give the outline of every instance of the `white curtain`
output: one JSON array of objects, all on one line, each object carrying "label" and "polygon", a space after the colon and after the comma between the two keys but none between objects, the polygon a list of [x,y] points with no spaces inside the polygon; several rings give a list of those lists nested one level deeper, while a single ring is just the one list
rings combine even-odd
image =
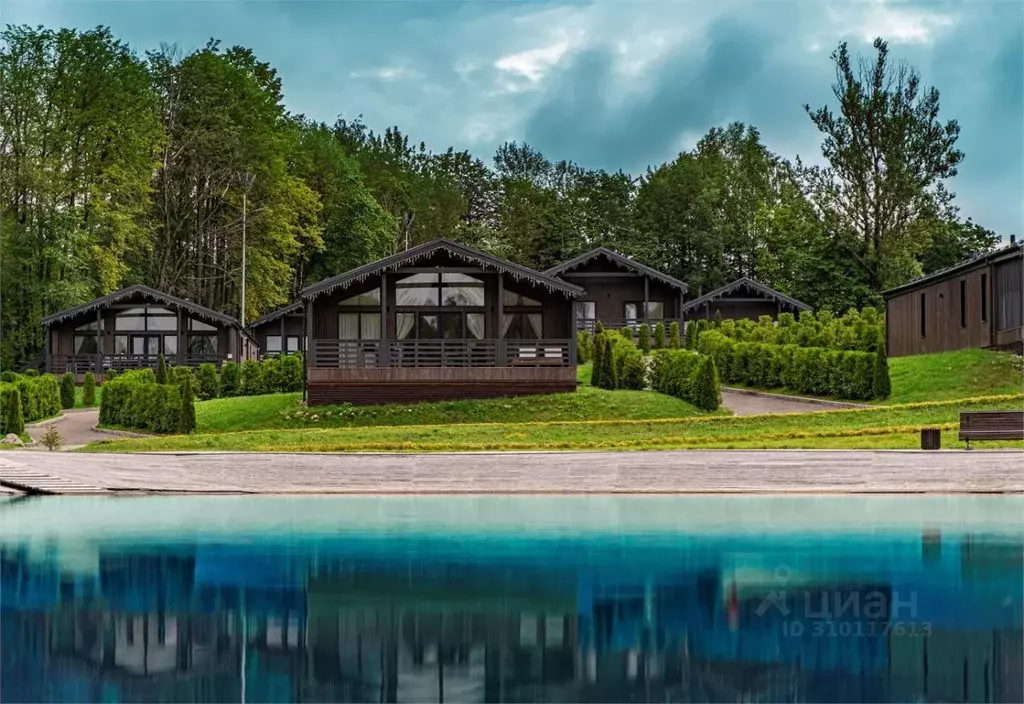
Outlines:
[{"label": "white curtain", "polygon": [[407,339],[412,331],[415,323],[415,314],[407,313],[399,313],[396,317],[396,335],[397,339]]},{"label": "white curtain", "polygon": [[485,334],[485,326],[484,315],[481,313],[468,313],[466,316],[466,324],[469,337],[476,339],[483,339]]},{"label": "white curtain", "polygon": [[359,315],[355,313],[343,313],[339,315],[338,339],[345,340],[355,340],[359,339]]}]

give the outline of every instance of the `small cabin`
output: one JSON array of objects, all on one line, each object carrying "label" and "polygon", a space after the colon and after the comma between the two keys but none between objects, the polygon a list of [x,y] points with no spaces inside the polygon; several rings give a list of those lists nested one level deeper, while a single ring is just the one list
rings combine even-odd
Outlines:
[{"label": "small cabin", "polygon": [[1021,353],[1024,346],[1024,248],[1012,239],[1009,245],[913,281],[885,292],[887,349],[890,356],[906,356],[972,348],[1005,349]]},{"label": "small cabin", "polygon": [[645,323],[652,325],[662,322],[666,325],[679,318],[687,285],[677,279],[631,259],[605,247],[598,247],[552,268],[544,272],[576,285],[585,290],[584,299],[576,302],[576,323],[579,329],[592,330],[598,321],[606,328],[620,328]]},{"label": "small cabin", "polygon": [[311,405],[349,402],[364,404],[510,396],[574,391],[577,384],[574,302],[583,296],[583,289],[562,280],[444,239],[438,239],[307,287],[301,292],[309,352],[305,355],[307,402]]},{"label": "small cabin", "polygon": [[683,317],[687,320],[713,320],[719,317],[723,319],[743,319],[758,320],[762,315],[777,319],[780,313],[791,313],[798,317],[800,313],[811,310],[811,306],[792,298],[748,277],[743,277],[684,304],[682,310]]},{"label": "small cabin", "polygon": [[161,354],[169,365],[197,366],[209,362],[220,366],[227,360],[243,361],[256,356],[256,345],[237,320],[227,315],[143,285],[135,285],[43,318],[46,371],[57,374],[73,372],[80,381],[85,372],[93,371],[99,381],[108,368],[119,371],[142,368],[156,368]]},{"label": "small cabin", "polygon": [[303,330],[303,308],[301,300],[277,309],[263,316],[248,325],[248,331],[258,346],[262,357],[280,354],[292,354],[304,352],[305,348]]}]

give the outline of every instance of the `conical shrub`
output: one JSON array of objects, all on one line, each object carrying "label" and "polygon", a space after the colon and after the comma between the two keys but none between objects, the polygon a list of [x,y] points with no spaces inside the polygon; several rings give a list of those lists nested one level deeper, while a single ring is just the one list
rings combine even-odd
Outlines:
[{"label": "conical shrub", "polygon": [[76,386],[74,374],[67,372],[62,377],[60,388],[60,395],[62,408],[67,409],[73,408],[75,404],[75,400]]},{"label": "conical shrub", "polygon": [[191,375],[184,377],[180,386],[181,400],[181,404],[180,413],[176,430],[180,434],[188,434],[193,432],[196,428],[196,421],[195,402],[193,386]]}]

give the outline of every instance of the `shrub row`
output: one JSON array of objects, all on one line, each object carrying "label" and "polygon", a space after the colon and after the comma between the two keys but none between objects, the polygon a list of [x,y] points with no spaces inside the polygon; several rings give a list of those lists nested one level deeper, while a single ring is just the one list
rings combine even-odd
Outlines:
[{"label": "shrub row", "polygon": [[[16,375],[13,382],[0,383],[0,406],[3,426],[0,430],[4,434],[11,432],[18,434],[24,430],[23,423],[30,423],[58,415],[62,407],[59,383],[54,375],[46,374],[41,376]],[[11,416],[9,431],[8,408],[13,405],[8,398],[16,394],[21,413],[20,430],[18,421]]]},{"label": "shrub row", "polygon": [[883,348],[875,353],[820,348],[737,341],[714,329],[701,336],[698,350],[713,359],[722,379],[730,383],[738,383],[760,388],[786,388],[815,396],[832,396],[848,399],[867,400],[888,395],[888,371]]},{"label": "shrub row", "polygon": [[157,383],[155,374],[150,369],[127,372],[104,384],[104,391],[101,403],[99,420],[101,425],[116,425],[162,433],[191,432],[195,427],[195,416],[192,374],[186,367],[184,372],[175,373],[173,368],[165,371],[169,383],[163,384]]},{"label": "shrub row", "polygon": [[725,335],[738,341],[855,351],[875,352],[885,338],[885,318],[870,306],[860,311],[852,308],[839,318],[827,309],[801,314],[799,320],[791,313],[779,314],[777,322],[769,316],[761,316],[757,322],[748,319],[717,321],[715,327]]},{"label": "shrub row", "polygon": [[272,393],[301,391],[303,384],[303,360],[301,355],[281,355],[266,358],[260,361],[249,360],[242,363],[225,362],[219,372],[213,363],[205,363],[197,367],[174,366],[168,367],[161,361],[156,372],[152,370],[136,370],[118,375],[112,371],[107,371],[106,382],[123,377],[129,374],[148,373],[156,383],[182,384],[186,377],[190,379],[197,399],[204,400],[221,397],[249,396]]},{"label": "shrub row", "polygon": [[720,404],[720,384],[714,362],[710,357],[690,350],[659,350],[654,352],[650,372],[651,386],[655,391],[686,400],[702,410],[711,411],[716,410]]}]

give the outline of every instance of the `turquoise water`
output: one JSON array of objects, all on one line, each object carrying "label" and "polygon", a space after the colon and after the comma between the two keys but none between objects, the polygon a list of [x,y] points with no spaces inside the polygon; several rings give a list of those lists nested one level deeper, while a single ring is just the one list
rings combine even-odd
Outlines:
[{"label": "turquoise water", "polygon": [[716,497],[53,498],[0,501],[0,701],[482,702],[761,701],[963,701],[1016,702],[1024,701],[1024,498],[1010,497]]}]

